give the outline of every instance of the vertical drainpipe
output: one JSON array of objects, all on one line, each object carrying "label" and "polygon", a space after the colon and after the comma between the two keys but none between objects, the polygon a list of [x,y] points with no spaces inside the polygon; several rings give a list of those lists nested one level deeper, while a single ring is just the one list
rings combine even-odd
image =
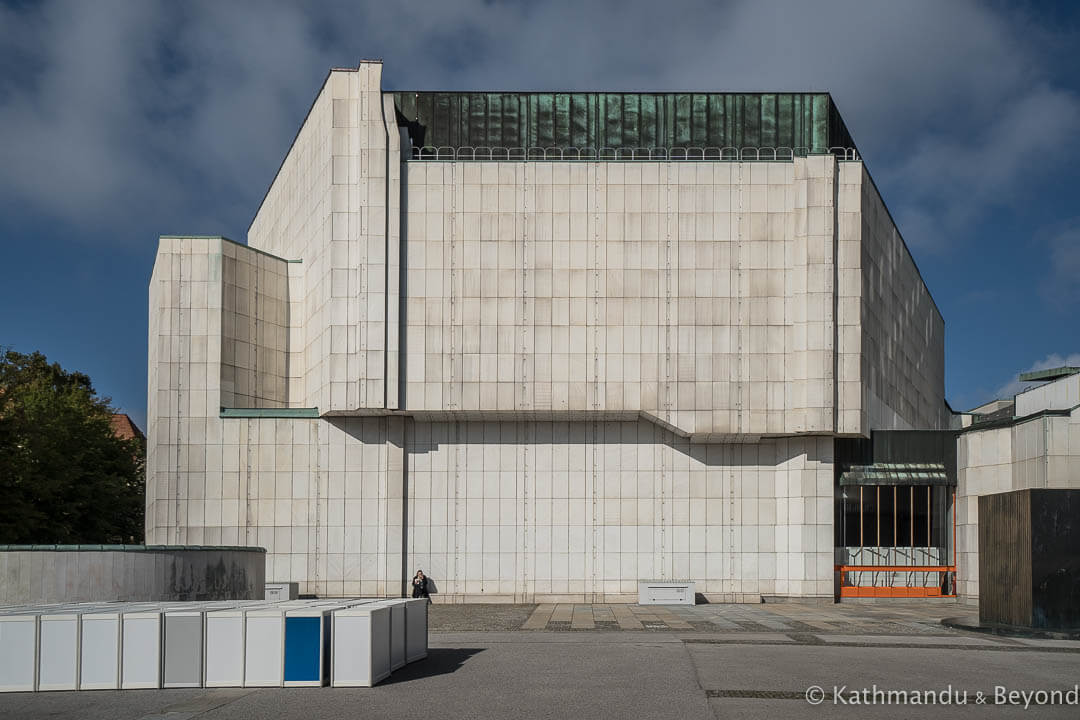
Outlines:
[{"label": "vertical drainpipe", "polygon": [[[399,273],[398,300],[399,313],[398,348],[398,409],[404,411],[406,407],[406,399],[407,307],[407,177],[406,148],[411,156],[411,142],[406,129],[400,128],[399,133]],[[409,469],[408,435],[409,429],[409,417],[402,417],[403,464],[402,472],[401,591],[402,597],[407,597],[409,572],[408,561],[409,514],[408,509],[409,498],[407,480]]]},{"label": "vertical drainpipe", "polygon": [[389,230],[389,201],[390,197],[389,154],[389,132],[386,121],[385,104],[381,87],[381,71],[380,73],[379,103],[385,140],[384,163],[384,304],[384,338],[383,379],[384,385],[383,408],[388,409],[389,382],[388,375],[389,336],[389,255],[390,251]]}]

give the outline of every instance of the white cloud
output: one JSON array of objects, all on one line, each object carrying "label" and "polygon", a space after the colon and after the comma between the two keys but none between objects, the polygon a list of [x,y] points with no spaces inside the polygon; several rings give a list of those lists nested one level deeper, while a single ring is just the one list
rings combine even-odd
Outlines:
[{"label": "white cloud", "polygon": [[[1056,353],[1051,353],[1044,358],[1034,363],[1023,372],[1029,372],[1057,368],[1065,366],[1080,367],[1080,353],[1074,353],[1063,355]],[[1013,379],[999,387],[994,394],[994,398],[1001,399],[1010,399],[1018,393],[1034,385],[1029,382],[1022,382],[1015,376]]]},{"label": "white cloud", "polygon": [[1019,206],[1030,198],[1022,191],[1026,180],[1046,176],[1049,170],[1064,163],[1077,154],[1073,147],[1075,129],[1080,121],[1080,98],[1070,92],[1043,85],[1027,89],[1003,102],[1003,110],[992,114],[985,125],[969,133],[960,132],[929,134],[918,140],[912,151],[890,175],[891,182],[907,188],[904,211],[900,213],[902,226],[909,221],[920,232],[907,234],[909,241],[928,247],[948,247],[946,240],[993,206],[1008,205]]},{"label": "white cloud", "polygon": [[1014,13],[970,1],[864,2],[833,0],[814,2],[669,2],[661,11],[653,0],[583,3],[572,0],[537,3],[417,0],[409,3],[165,2],[55,0],[22,9],[0,9],[0,61],[19,70],[0,80],[0,210],[36,214],[95,238],[110,237],[117,243],[146,242],[159,232],[227,232],[240,238],[329,66],[353,65],[361,57],[384,57],[388,88],[565,89],[831,90],[892,206],[912,244],[974,211],[974,207],[1025,186],[1031,154],[1053,149],[1064,163],[1076,153],[1059,141],[1078,119],[1076,98],[1053,84],[1044,47],[1051,32]]}]

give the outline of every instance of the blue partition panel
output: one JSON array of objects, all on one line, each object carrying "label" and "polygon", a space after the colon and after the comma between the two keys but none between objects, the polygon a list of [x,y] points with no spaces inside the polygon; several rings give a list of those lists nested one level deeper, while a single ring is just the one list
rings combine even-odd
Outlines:
[{"label": "blue partition panel", "polygon": [[320,672],[321,640],[321,617],[286,617],[285,622],[285,638],[284,681],[289,682],[317,682],[321,681]]}]

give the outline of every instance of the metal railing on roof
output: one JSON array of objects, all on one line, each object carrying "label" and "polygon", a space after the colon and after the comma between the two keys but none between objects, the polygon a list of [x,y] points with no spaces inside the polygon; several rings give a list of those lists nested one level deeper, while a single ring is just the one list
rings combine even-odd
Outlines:
[{"label": "metal railing on roof", "polygon": [[832,154],[843,160],[860,160],[857,149],[849,147],[831,147],[826,150],[803,147],[737,147],[600,148],[554,147],[485,147],[413,146],[410,154],[411,160],[456,161],[790,161],[797,157],[819,154]]}]

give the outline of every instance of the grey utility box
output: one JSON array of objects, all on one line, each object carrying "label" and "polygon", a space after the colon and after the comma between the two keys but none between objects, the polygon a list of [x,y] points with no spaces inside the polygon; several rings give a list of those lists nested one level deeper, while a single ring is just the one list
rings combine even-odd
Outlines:
[{"label": "grey utility box", "polygon": [[299,584],[296,582],[286,582],[280,583],[272,582],[265,584],[264,600],[268,602],[276,602],[294,600],[298,599],[298,588]]},{"label": "grey utility box", "polygon": [[653,581],[638,581],[638,605],[695,605],[695,586],[693,582]]}]

